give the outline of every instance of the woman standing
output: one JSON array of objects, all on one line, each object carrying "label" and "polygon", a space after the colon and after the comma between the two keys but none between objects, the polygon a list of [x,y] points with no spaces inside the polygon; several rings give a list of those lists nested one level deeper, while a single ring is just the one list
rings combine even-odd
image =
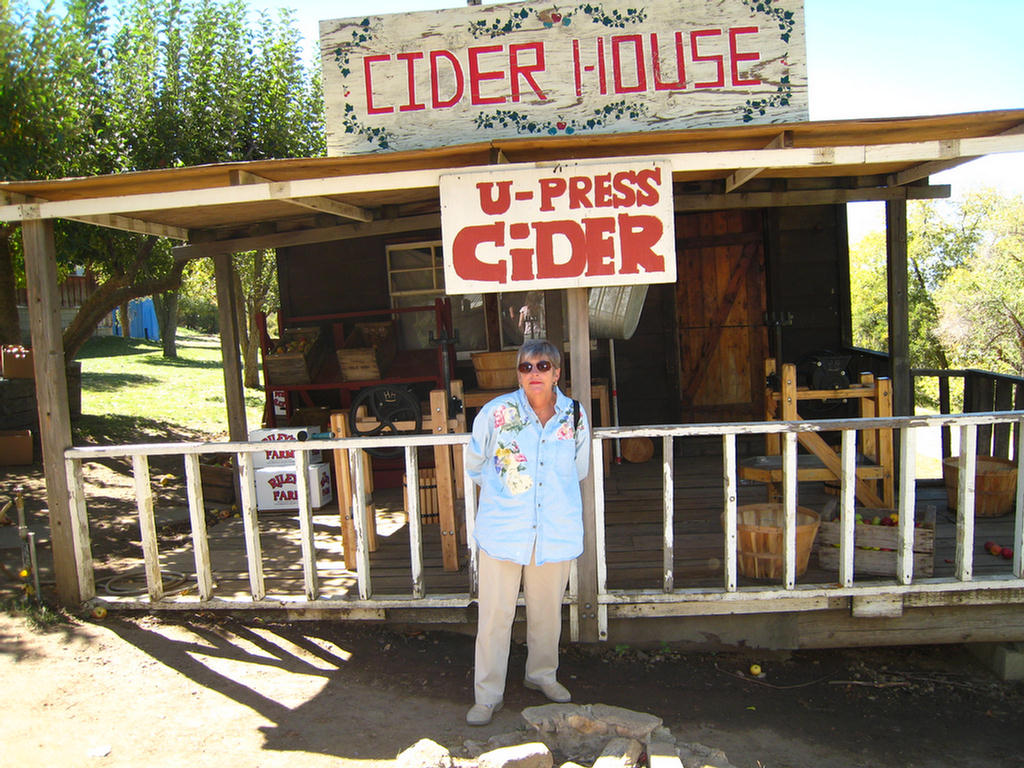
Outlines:
[{"label": "woman standing", "polygon": [[471,478],[481,489],[474,534],[479,553],[478,629],[475,656],[475,703],[466,716],[470,725],[486,725],[502,705],[513,620],[521,582],[525,593],[528,650],[524,686],[540,691],[552,701],[568,702],[572,694],[556,680],[562,601],[567,584],[571,561],[583,552],[582,503],[579,484],[589,469],[588,427],[584,411],[558,389],[561,357],[557,347],[544,340],[529,340],[520,347],[517,360],[519,390],[496,398],[480,409],[473,425],[473,436],[466,452],[466,465]]}]

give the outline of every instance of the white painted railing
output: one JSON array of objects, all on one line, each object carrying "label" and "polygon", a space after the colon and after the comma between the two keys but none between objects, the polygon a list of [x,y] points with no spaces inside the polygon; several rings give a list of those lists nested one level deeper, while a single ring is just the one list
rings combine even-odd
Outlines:
[{"label": "white painted railing", "polygon": [[[663,550],[663,589],[609,589],[607,585],[607,554],[604,541],[605,519],[604,467],[599,460],[592,463],[595,485],[598,571],[599,637],[607,637],[609,606],[629,606],[620,615],[630,616],[816,609],[826,607],[828,598],[846,596],[883,599],[894,594],[964,592],[988,589],[1022,589],[1022,558],[1024,554],[1024,461],[1017,455],[1017,484],[1014,511],[1012,575],[974,577],[973,570],[976,449],[978,426],[1004,424],[1015,426],[1019,437],[1024,429],[1024,411],[952,416],[855,419],[806,422],[764,422],[595,429],[592,456],[601,456],[601,441],[645,436],[662,442]],[[676,588],[674,582],[673,477],[674,438],[720,437],[722,444],[724,563],[723,584],[716,588]],[[772,435],[782,436],[782,482],[784,566],[781,586],[737,587],[737,436]],[[796,585],[797,471],[797,437],[800,432],[841,431],[840,521],[841,527],[839,578],[837,584]],[[854,584],[855,483],[856,437],[859,430],[894,429],[899,435],[898,543],[895,584],[873,580]],[[954,577],[915,580],[913,569],[913,546],[915,527],[915,464],[917,431],[929,427],[952,427],[960,430],[960,455],[966,457],[959,465],[957,509],[971,512],[957,515]]]},{"label": "white painted railing", "polygon": [[[958,510],[974,510],[975,436],[980,425],[1009,424],[1024,428],[1024,411],[956,416],[629,427],[593,430],[592,476],[595,484],[596,549],[600,637],[606,637],[609,608],[628,606],[635,616],[818,609],[835,597],[1023,588],[1024,514],[1024,463],[1018,461],[1011,575],[975,577],[973,573],[974,514],[958,514],[954,577],[917,579],[912,569],[915,510],[915,438],[917,430],[938,425],[960,429],[960,454],[967,457],[960,469]],[[449,445],[458,450],[469,441],[469,434],[312,440],[292,443],[297,459],[299,546],[295,556],[302,564],[304,594],[267,594],[252,478],[254,452],[266,450],[264,443],[170,443],[68,449],[65,455],[83,600],[96,599],[82,463],[111,458],[130,458],[133,468],[147,591],[145,599],[109,598],[128,606],[166,609],[275,608],[343,609],[349,617],[382,617],[386,608],[456,608],[468,606],[476,595],[477,559],[472,547],[464,591],[444,594],[429,594],[424,586],[423,545],[417,493],[408,494],[410,577],[408,595],[376,595],[373,590],[365,524],[362,462],[365,448],[403,446],[407,477],[417,477],[416,447]],[[634,590],[608,589],[604,531],[605,496],[601,441],[640,436],[661,440],[663,460],[663,581],[661,589]],[[674,575],[674,515],[673,440],[690,437],[719,437],[722,442],[722,509],[725,533],[723,583],[715,588],[678,588]],[[737,437],[773,434],[782,436],[784,527],[784,566],[780,586],[738,587],[737,550]],[[837,431],[842,431],[840,500],[841,528],[839,580],[832,584],[796,584],[796,539],[797,437],[800,432]],[[874,580],[854,583],[854,503],[855,439],[858,430],[892,428],[900,434],[897,568],[894,582]],[[308,480],[308,451],[349,450],[354,489],[352,499],[356,536],[357,596],[323,597],[319,581]],[[249,598],[217,596],[211,564],[199,467],[201,455],[235,453],[240,475],[243,539],[248,566]],[[150,456],[183,455],[196,577],[195,595],[166,594],[160,567],[149,464]],[[568,597],[574,638],[580,621],[575,601],[581,587],[574,572]],[[472,541],[476,494],[465,493],[466,528]],[[473,487],[467,475],[463,477],[466,490]]]}]

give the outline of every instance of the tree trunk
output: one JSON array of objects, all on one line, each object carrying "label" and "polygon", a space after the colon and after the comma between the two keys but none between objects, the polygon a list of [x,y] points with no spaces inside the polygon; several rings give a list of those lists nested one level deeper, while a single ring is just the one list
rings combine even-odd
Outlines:
[{"label": "tree trunk", "polygon": [[256,334],[250,330],[256,327],[249,322],[248,300],[243,291],[239,269],[236,264],[234,275],[235,314],[243,366],[243,385],[247,388],[259,388],[259,374],[256,355],[252,342]]},{"label": "tree trunk", "polygon": [[177,359],[176,344],[176,334],[178,322],[179,290],[173,290],[160,294],[153,294],[154,306],[158,322],[164,357],[170,359]]},{"label": "tree trunk", "polygon": [[121,302],[118,309],[118,313],[121,329],[122,338],[126,339],[131,338],[130,315],[130,299],[126,299],[125,301]]},{"label": "tree trunk", "polygon": [[112,279],[100,285],[95,292],[85,300],[63,335],[63,342],[66,360],[71,360],[90,337],[101,319],[114,308],[134,298],[160,293],[180,287],[183,263],[174,267],[169,274],[159,279],[135,284],[125,285],[122,280]]},{"label": "tree trunk", "polygon": [[0,344],[15,345],[20,345],[22,341],[20,323],[17,304],[17,294],[11,244],[11,239],[16,229],[9,225],[0,225]]}]

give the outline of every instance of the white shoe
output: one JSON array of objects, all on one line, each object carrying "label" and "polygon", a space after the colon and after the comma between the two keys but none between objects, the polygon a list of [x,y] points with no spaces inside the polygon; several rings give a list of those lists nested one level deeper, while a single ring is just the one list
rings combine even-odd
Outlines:
[{"label": "white shoe", "polygon": [[486,725],[490,723],[494,714],[502,709],[504,703],[500,701],[495,704],[490,705],[476,703],[468,712],[466,718],[467,725],[479,726]]},{"label": "white shoe", "polygon": [[556,681],[548,683],[537,683],[525,678],[524,683],[524,687],[533,690],[537,690],[541,692],[550,700],[557,703],[566,703],[571,701],[571,694],[565,687]]}]

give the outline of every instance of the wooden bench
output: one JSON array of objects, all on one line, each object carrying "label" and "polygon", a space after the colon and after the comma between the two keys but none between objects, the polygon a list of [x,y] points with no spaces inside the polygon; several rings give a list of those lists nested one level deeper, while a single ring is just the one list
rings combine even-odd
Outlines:
[{"label": "wooden bench", "polygon": [[[817,390],[796,386],[796,365],[783,364],[778,391],[768,388],[766,392],[766,420],[803,421],[797,409],[800,400],[857,400],[860,418],[892,417],[891,381],[886,378],[876,378],[870,373],[862,373],[858,382],[841,389]],[[893,434],[891,429],[860,430],[856,470],[855,497],[865,506],[873,508],[893,508],[895,503]],[[797,457],[797,481],[839,481],[841,473],[841,457],[816,431],[797,434],[798,443],[809,452]],[[752,457],[739,462],[738,473],[741,479],[767,483],[770,500],[779,496],[778,484],[782,483],[781,434],[766,435],[765,455]],[[775,379],[776,363],[773,358],[766,361],[766,382]]]}]

